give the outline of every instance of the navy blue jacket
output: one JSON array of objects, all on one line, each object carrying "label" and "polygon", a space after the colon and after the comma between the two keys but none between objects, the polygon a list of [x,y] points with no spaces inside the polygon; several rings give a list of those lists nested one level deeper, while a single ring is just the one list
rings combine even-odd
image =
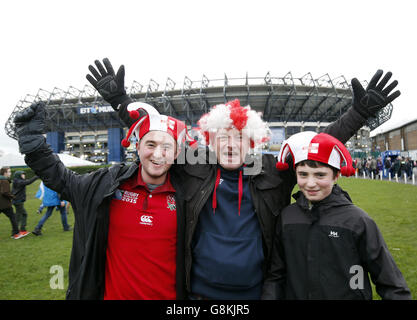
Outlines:
[{"label": "navy blue jacket", "polygon": [[242,184],[243,188],[240,214],[238,211],[239,191],[238,192],[239,174],[243,169],[228,171],[220,167],[221,179],[216,191],[216,201],[223,204],[214,211],[212,205],[213,195],[212,193],[202,209],[193,242],[194,261],[191,271],[192,276],[191,287],[193,293],[201,294],[213,299],[259,299],[261,295],[263,274],[262,267],[264,260],[264,255],[262,245],[262,232],[254,208],[249,186],[249,176],[242,175]]}]

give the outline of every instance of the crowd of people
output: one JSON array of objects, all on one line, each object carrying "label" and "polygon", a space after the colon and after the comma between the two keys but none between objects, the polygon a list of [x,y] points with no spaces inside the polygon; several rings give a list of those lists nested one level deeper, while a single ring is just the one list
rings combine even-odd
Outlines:
[{"label": "crowd of people", "polygon": [[404,157],[399,155],[393,159],[390,157],[386,157],[384,161],[381,156],[376,158],[372,156],[363,159],[357,158],[355,160],[355,165],[358,173],[361,177],[364,173],[366,177],[370,177],[374,179],[381,178],[381,175],[388,177],[389,175],[393,178],[396,176],[400,178],[406,176],[407,180],[411,180],[413,175],[417,178],[417,160],[413,160],[409,157]]}]

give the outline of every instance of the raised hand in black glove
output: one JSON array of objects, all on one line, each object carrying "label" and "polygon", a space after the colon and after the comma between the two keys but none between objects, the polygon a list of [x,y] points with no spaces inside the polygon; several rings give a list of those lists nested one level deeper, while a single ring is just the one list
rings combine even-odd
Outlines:
[{"label": "raised hand in black glove", "polygon": [[352,78],[351,82],[353,93],[353,106],[357,112],[359,112],[363,117],[367,118],[376,116],[379,110],[380,110],[397,98],[402,93],[398,90],[390,94],[392,91],[398,84],[397,80],[392,81],[388,86],[386,86],[392,75],[392,72],[387,72],[380,82],[379,81],[383,74],[383,70],[378,70],[372,78],[365,90],[358,80],[357,78]]},{"label": "raised hand in black glove", "polygon": [[14,118],[14,122],[16,127],[16,133],[18,137],[18,141],[19,149],[20,153],[25,154],[31,153],[36,150],[44,143],[45,139],[43,135],[46,131],[45,120],[45,106],[43,102],[34,103],[29,107],[16,114]]},{"label": "raised hand in black glove", "polygon": [[103,99],[112,105],[113,109],[118,110],[118,106],[125,101],[127,97],[124,85],[125,70],[123,64],[119,68],[117,74],[115,74],[114,70],[108,58],[103,58],[104,68],[100,61],[95,60],[96,69],[91,65],[88,67],[92,75],[88,74],[86,76],[87,79],[95,89],[99,92]]}]

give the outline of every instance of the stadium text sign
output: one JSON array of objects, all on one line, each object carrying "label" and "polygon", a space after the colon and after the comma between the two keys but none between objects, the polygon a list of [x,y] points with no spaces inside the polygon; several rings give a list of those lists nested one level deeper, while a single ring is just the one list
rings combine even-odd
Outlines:
[{"label": "stadium text sign", "polygon": [[110,106],[101,106],[93,105],[95,106],[79,107],[78,109],[78,113],[81,114],[89,114],[89,113],[93,114],[110,112],[114,112],[114,109]]}]

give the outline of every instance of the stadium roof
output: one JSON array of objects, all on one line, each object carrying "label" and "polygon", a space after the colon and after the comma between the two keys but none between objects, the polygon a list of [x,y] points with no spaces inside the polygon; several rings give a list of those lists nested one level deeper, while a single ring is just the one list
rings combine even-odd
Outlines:
[{"label": "stadium roof", "polygon": [[[262,113],[265,121],[272,122],[313,122],[318,123],[334,121],[350,107],[352,98],[351,88],[343,75],[332,79],[328,74],[315,78],[310,72],[300,77],[293,77],[290,71],[282,77],[273,77],[269,72],[263,77],[228,78],[226,74],[222,79],[208,79],[204,74],[200,81],[193,81],[186,76],[179,87],[172,79],[168,78],[163,86],[151,79],[146,87],[135,81],[126,92],[133,100],[146,102],[152,105],[161,113],[181,119],[190,125],[195,125],[199,118],[208,111],[211,106],[237,98],[241,100],[241,105],[250,105],[254,109]],[[37,100],[46,102],[48,131],[93,131],[123,126],[117,115],[108,104],[101,97],[96,90],[88,85],[80,90],[70,86],[66,91],[55,87],[51,92],[40,88],[36,95],[28,95],[18,103],[5,125],[6,132],[11,138],[16,138],[13,120],[15,114]],[[372,130],[390,118],[392,110],[392,105],[388,105],[377,119],[372,119],[368,124]]]}]

